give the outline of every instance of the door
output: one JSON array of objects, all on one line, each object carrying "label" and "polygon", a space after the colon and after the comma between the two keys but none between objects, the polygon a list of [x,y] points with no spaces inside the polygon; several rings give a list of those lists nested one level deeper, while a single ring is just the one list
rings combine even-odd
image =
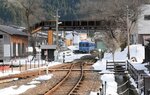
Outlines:
[{"label": "door", "polygon": [[3,60],[4,53],[3,48],[4,43],[3,42],[3,35],[0,35],[0,60]]}]

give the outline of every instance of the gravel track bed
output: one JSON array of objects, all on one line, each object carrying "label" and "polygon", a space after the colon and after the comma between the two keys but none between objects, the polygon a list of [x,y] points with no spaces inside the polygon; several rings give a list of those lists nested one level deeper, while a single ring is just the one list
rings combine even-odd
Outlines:
[{"label": "gravel track bed", "polygon": [[84,81],[82,81],[82,85],[81,83],[79,90],[77,91],[79,94],[80,95],[89,95],[90,94],[90,90],[91,91],[97,92],[98,91],[101,84],[100,81],[100,74],[96,72],[86,71],[85,70],[84,77]]},{"label": "gravel track bed", "polygon": [[67,73],[67,71],[62,72],[60,71],[56,71],[58,72],[54,72],[50,73],[53,74],[52,78],[49,80],[45,81],[41,81],[41,83],[36,85],[38,86],[37,87],[30,89],[25,92],[19,95],[42,95],[51,88],[63,78]]},{"label": "gravel track bed", "polygon": [[[32,88],[21,94],[19,95],[42,95],[50,89],[60,81],[67,73],[67,71],[53,71],[55,72],[50,72],[50,74],[53,74],[52,78],[49,80],[43,81],[39,81],[42,83],[36,84],[36,87]],[[100,81],[100,75],[96,72],[88,71],[84,71],[84,80],[80,86],[78,91],[76,91],[80,94],[78,95],[89,95],[90,91],[98,91],[101,84]],[[68,90],[64,90],[67,89],[71,89],[70,88],[74,82],[76,82],[79,77],[79,73],[78,73],[74,71],[71,74],[71,75],[68,79],[66,83],[62,84],[64,85],[63,87],[58,89],[57,93],[51,94],[54,95],[66,95],[66,91]],[[32,77],[18,80],[0,84],[0,89],[1,89],[12,86],[18,86],[18,87],[22,85],[29,85],[28,83],[32,81],[32,80],[36,78],[35,76]],[[93,69],[92,66],[89,65],[85,65],[84,69]],[[80,67],[78,66],[77,65],[77,64],[73,67],[78,68]],[[61,63],[61,65],[60,68],[62,65]],[[58,67],[59,69],[59,64]],[[66,88],[64,89],[63,88],[64,88]]]},{"label": "gravel track bed", "polygon": [[72,72],[71,73],[71,74],[65,82],[53,93],[51,94],[54,95],[67,95],[68,93],[73,87],[77,82],[80,76],[80,71],[76,72],[78,71],[74,71]]},{"label": "gravel track bed", "polygon": [[12,86],[17,86],[18,87],[25,84],[30,83],[28,82],[33,81],[31,80],[35,78],[35,75],[34,77],[23,79],[15,80],[10,82],[2,83],[0,85],[0,89],[1,89]]}]

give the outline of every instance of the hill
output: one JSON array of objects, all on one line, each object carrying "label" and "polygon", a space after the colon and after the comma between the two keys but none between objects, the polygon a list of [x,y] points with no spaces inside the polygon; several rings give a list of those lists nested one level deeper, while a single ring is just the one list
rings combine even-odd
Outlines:
[{"label": "hill", "polygon": [[[63,20],[68,20],[77,19],[77,15],[75,10],[76,6],[79,2],[79,0],[42,0],[42,3],[38,4],[41,6],[38,8],[34,9],[34,11],[32,11],[32,15],[31,16],[32,20],[31,24],[33,24],[41,20],[45,20],[52,19],[54,20],[54,17],[56,13],[57,8],[59,11],[60,19]],[[24,10],[19,4],[12,0],[1,0],[0,3],[0,24],[10,25],[13,24],[13,25],[26,26],[25,10],[24,12]],[[36,1],[38,0],[34,0],[34,3],[38,2]],[[36,15],[34,14],[36,11]]]}]

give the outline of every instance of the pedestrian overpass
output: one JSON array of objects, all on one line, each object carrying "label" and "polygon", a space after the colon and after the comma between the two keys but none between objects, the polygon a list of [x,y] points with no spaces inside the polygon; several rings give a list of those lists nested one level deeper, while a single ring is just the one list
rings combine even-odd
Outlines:
[{"label": "pedestrian overpass", "polygon": [[93,30],[95,32],[99,30],[104,30],[108,29],[108,26],[111,25],[110,21],[103,20],[97,21],[96,20],[94,21],[95,20],[91,21],[87,20],[86,22],[86,20],[70,21],[58,21],[61,23],[57,25],[58,26],[56,30],[56,22],[56,21],[49,20],[47,21],[42,21],[38,23],[37,23],[30,27],[30,30],[32,33],[33,34],[39,33],[39,31],[41,32],[40,35],[41,33],[43,38],[44,37],[42,32],[45,31],[47,31],[47,35],[46,34],[45,39],[47,36],[48,41],[49,46],[50,45],[53,45],[53,39],[56,37],[53,37],[53,33],[57,34],[54,32],[57,30],[66,32],[64,31],[73,31],[77,30],[88,31],[90,34],[91,30],[93,34]]}]

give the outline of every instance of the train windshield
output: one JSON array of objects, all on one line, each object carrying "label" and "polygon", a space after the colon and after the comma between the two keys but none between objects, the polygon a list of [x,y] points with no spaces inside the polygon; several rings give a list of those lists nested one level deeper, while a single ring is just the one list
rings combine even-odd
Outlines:
[{"label": "train windshield", "polygon": [[89,43],[80,43],[79,46],[82,47],[88,47],[89,45]]},{"label": "train windshield", "polygon": [[88,47],[89,45],[89,43],[87,43],[86,42],[85,47]]}]

